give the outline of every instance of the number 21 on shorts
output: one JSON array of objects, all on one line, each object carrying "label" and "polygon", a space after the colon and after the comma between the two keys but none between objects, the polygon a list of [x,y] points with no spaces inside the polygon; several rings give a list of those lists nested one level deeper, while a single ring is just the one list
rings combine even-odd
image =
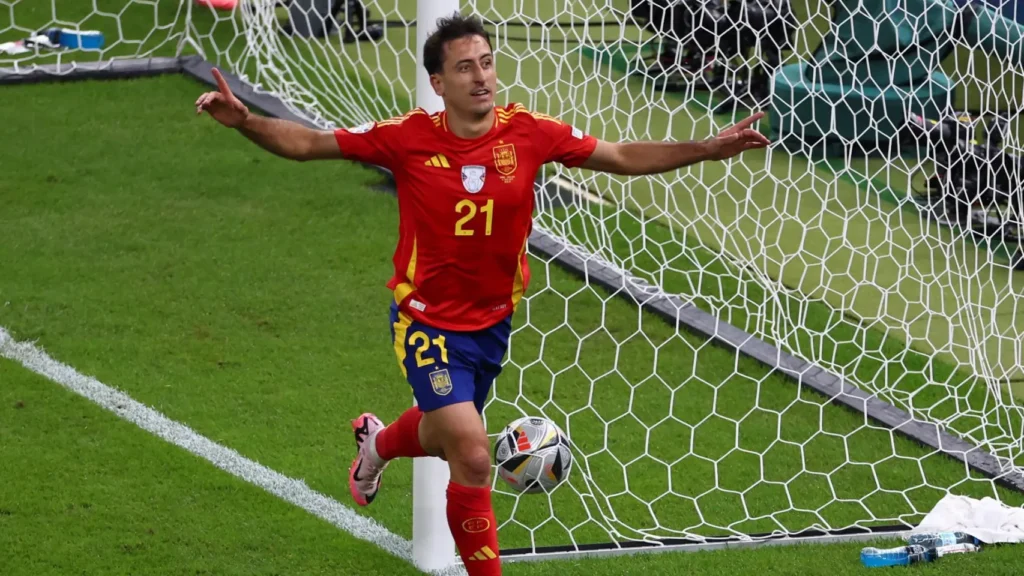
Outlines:
[{"label": "number 21 on shorts", "polygon": [[408,338],[407,342],[409,347],[415,347],[415,351],[414,355],[417,367],[422,368],[429,365],[437,363],[436,355],[439,354],[441,364],[448,364],[448,353],[445,344],[445,336],[440,334],[433,338],[422,331],[415,331]]}]

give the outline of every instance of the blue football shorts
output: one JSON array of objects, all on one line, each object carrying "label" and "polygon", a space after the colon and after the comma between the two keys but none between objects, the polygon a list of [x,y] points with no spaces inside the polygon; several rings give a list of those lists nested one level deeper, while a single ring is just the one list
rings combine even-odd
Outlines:
[{"label": "blue football shorts", "polygon": [[472,401],[478,412],[482,411],[493,382],[501,372],[503,359],[507,350],[512,325],[511,316],[491,327],[476,331],[454,331],[435,328],[414,320],[392,303],[390,310],[391,334],[399,364],[411,387],[418,406],[425,413],[456,403]]}]

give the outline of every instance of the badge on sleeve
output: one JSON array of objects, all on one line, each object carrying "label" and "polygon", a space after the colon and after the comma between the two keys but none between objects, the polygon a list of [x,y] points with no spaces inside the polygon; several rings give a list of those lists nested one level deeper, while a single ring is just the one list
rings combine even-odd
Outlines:
[{"label": "badge on sleeve", "polygon": [[371,121],[359,125],[348,129],[348,132],[354,134],[360,134],[365,133],[369,131],[374,127],[375,123]]}]

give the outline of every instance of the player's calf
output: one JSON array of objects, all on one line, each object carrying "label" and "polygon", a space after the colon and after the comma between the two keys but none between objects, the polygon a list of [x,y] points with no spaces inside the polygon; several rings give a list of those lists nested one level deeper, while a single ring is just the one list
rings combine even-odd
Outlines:
[{"label": "player's calf", "polygon": [[429,455],[420,442],[420,424],[424,414],[416,406],[405,411],[397,420],[387,427],[374,415],[367,413],[361,415],[352,422],[357,448],[357,456],[351,465],[349,480],[351,494],[358,505],[367,506],[374,500],[380,485],[380,478],[389,461],[399,457],[420,457]]},{"label": "player's calf", "polygon": [[420,427],[424,414],[419,408],[414,406],[405,411],[402,415],[378,434],[375,439],[375,447],[378,455],[385,461],[401,457],[413,458],[426,456],[432,454],[425,449],[421,439]]},{"label": "player's calf", "polygon": [[501,574],[496,521],[491,502],[489,441],[480,415],[472,402],[464,402],[450,405],[425,414],[420,428],[424,435],[437,440],[448,461],[452,479],[447,488],[447,518],[450,529],[469,576],[496,576]]}]

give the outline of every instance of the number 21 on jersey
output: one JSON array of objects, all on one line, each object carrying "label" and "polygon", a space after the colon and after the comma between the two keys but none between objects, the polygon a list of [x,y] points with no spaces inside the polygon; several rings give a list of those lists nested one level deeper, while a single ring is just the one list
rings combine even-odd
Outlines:
[{"label": "number 21 on jersey", "polygon": [[493,204],[493,199],[488,199],[483,205],[479,205],[471,199],[463,199],[456,204],[455,209],[456,213],[461,216],[457,221],[455,227],[455,232],[456,236],[473,236],[476,231],[471,227],[466,227],[471,224],[477,227],[475,221],[479,220],[478,215],[485,219],[483,235],[490,236],[492,232]]}]

